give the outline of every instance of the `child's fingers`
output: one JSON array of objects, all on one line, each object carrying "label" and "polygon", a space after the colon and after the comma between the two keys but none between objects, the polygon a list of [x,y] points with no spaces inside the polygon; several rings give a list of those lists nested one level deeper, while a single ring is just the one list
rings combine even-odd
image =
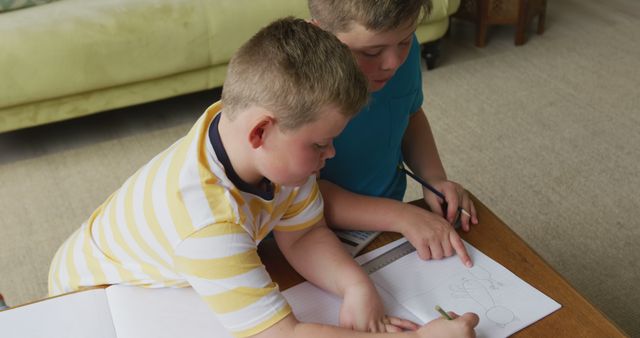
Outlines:
[{"label": "child's fingers", "polygon": [[419,246],[415,246],[418,253],[418,256],[423,260],[430,260],[432,257],[430,247],[427,245],[417,245]]},{"label": "child's fingers", "polygon": [[478,222],[476,210],[473,201],[469,197],[468,193],[465,190],[461,206],[462,208],[461,219],[462,227],[465,232],[469,232],[471,224],[477,224]]},{"label": "child's fingers", "polygon": [[397,333],[405,331],[403,329],[390,324],[386,324],[385,331],[383,332],[392,333]]},{"label": "child's fingers", "polygon": [[372,325],[372,330],[371,328],[370,332],[377,333],[382,333],[386,332],[386,324],[383,322],[376,322],[376,323]]},{"label": "child's fingers", "polygon": [[468,206],[462,208],[459,216],[460,218],[460,223],[462,226],[462,230],[466,232],[470,231],[470,222],[472,221],[472,217],[471,213],[468,212],[469,208]]},{"label": "child's fingers", "polygon": [[458,212],[458,208],[460,205],[460,195],[454,185],[448,184],[443,186],[443,193],[446,198],[446,214],[445,218],[451,225],[456,221],[456,217]]},{"label": "child's fingers", "polygon": [[455,250],[461,260],[465,266],[469,268],[473,266],[473,264],[469,255],[462,241],[462,240],[457,233],[453,232],[451,234],[451,244]]},{"label": "child's fingers", "polygon": [[448,203],[447,215],[446,219],[450,224],[454,224],[458,215],[458,208],[459,204],[457,200],[453,200],[452,202]]},{"label": "child's fingers", "polygon": [[444,256],[444,257],[448,257],[452,256],[455,252],[450,240],[450,236],[445,237],[447,238],[442,239],[441,243],[440,243],[443,250]]},{"label": "child's fingers", "polygon": [[[396,317],[391,316],[387,316],[389,322],[386,327],[387,327],[387,332],[396,332],[408,330],[413,331],[417,330],[420,326],[414,322]],[[398,330],[400,331],[391,331],[390,328],[394,328]]]},{"label": "child's fingers", "polygon": [[435,194],[429,193],[430,194],[425,194],[425,198],[424,196],[425,201],[433,213],[437,214],[443,217],[444,217],[441,204],[442,202]]},{"label": "child's fingers", "polygon": [[469,210],[472,216],[471,218],[472,224],[476,225],[479,222],[477,216],[477,211],[473,202],[470,202],[470,210]]},{"label": "child's fingers", "polygon": [[431,253],[432,258],[438,260],[443,258],[443,249],[441,243],[437,241],[433,241],[429,246]]},{"label": "child's fingers", "polygon": [[477,314],[469,312],[468,312],[463,314],[463,315],[458,317],[458,320],[460,320],[464,322],[469,326],[473,328],[477,326],[479,322],[479,318]]}]

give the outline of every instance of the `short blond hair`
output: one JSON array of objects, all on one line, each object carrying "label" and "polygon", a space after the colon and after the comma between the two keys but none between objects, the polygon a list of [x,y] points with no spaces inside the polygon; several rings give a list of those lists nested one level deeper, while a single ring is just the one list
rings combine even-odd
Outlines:
[{"label": "short blond hair", "polygon": [[346,32],[350,30],[353,23],[357,23],[372,31],[386,31],[411,25],[415,25],[421,19],[420,14],[427,16],[431,10],[431,0],[308,0],[308,5],[312,18],[316,20],[319,25],[325,29],[334,33]]},{"label": "short blond hair", "polygon": [[255,105],[273,112],[281,130],[292,130],[318,119],[320,110],[329,107],[336,109],[345,116],[351,117],[361,110],[368,100],[367,83],[348,47],[342,43],[332,34],[301,19],[289,17],[274,22],[260,30],[236,52],[229,63],[227,75],[222,91],[223,113],[232,120],[244,109]]}]

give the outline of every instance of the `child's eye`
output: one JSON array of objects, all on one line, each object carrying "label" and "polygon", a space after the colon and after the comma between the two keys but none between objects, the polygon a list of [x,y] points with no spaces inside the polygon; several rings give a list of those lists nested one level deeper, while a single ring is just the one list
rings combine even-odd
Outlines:
[{"label": "child's eye", "polygon": [[367,52],[363,51],[361,52],[364,56],[369,57],[375,57],[380,55],[381,54],[381,50],[379,51],[371,52]]},{"label": "child's eye", "polygon": [[328,146],[328,144],[322,144],[314,143],[314,147],[319,150],[323,150],[327,148]]}]

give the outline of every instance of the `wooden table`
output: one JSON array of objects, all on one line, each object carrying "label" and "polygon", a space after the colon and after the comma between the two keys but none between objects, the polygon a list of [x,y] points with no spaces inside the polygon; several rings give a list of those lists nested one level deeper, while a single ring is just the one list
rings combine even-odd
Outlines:
[{"label": "wooden table", "polygon": [[[468,233],[461,232],[462,238],[530,284],[561,304],[562,308],[541,320],[516,333],[513,337],[627,337],[624,333],[601,312],[590,303],[489,209],[472,195],[480,222]],[[264,240],[259,249],[260,254],[270,274],[283,290],[302,282],[303,278],[295,272],[285,260],[273,240]],[[365,253],[401,237],[395,233],[383,233],[366,248]],[[411,202],[424,207],[422,201]]]}]

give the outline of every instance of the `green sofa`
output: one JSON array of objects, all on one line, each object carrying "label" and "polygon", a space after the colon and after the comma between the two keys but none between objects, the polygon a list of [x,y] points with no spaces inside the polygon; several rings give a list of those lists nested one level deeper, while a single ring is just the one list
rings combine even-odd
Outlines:
[{"label": "green sofa", "polygon": [[[0,14],[0,132],[8,131],[82,116],[108,110],[204,90],[221,86],[225,76],[227,62],[235,50],[261,27],[277,18],[290,15],[308,18],[306,0],[220,0],[198,1],[144,0],[60,0],[43,5],[7,12]],[[458,9],[460,0],[434,0],[433,13],[420,24],[416,32],[421,43],[431,42],[443,36],[448,28],[449,16]]]}]

